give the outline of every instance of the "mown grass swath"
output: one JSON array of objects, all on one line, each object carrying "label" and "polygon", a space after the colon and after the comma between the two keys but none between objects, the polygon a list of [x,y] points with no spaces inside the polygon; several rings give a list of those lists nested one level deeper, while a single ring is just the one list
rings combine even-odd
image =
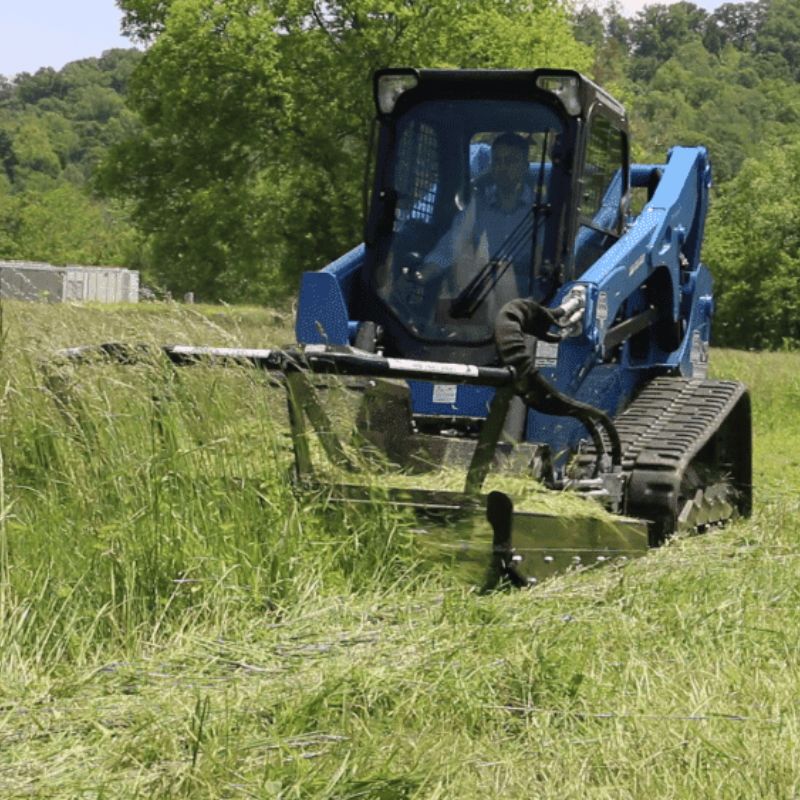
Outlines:
[{"label": "mown grass swath", "polygon": [[535,591],[479,596],[418,559],[410,521],[385,507],[343,509],[291,488],[283,395],[255,370],[169,370],[158,360],[130,368],[97,364],[53,369],[46,356],[61,345],[112,340],[258,346],[291,340],[289,315],[252,309],[182,309],[166,306],[106,310],[5,305],[0,370],[0,749],[0,795],[11,797],[506,797],[519,793],[544,797],[788,797],[800,791],[800,737],[796,691],[798,664],[798,461],[800,384],[796,354],[713,353],[716,371],[751,383],[755,400],[757,508],[753,519],[698,538],[680,540],[628,566],[556,578]]}]

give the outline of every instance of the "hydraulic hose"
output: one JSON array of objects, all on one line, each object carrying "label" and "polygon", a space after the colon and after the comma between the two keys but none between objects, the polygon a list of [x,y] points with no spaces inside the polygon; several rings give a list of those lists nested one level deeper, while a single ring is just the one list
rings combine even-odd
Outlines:
[{"label": "hydraulic hose", "polygon": [[544,378],[535,367],[534,360],[526,344],[525,335],[531,335],[543,341],[560,341],[560,337],[548,331],[564,313],[559,309],[550,309],[531,299],[520,298],[509,302],[500,310],[495,323],[495,339],[501,359],[505,365],[513,367],[516,374],[516,389],[529,406],[543,413],[578,418],[591,434],[598,455],[595,470],[598,471],[605,448],[598,430],[598,424],[606,432],[611,448],[610,454],[613,466],[621,467],[622,453],[620,437],[611,419],[604,411],[563,394]]}]

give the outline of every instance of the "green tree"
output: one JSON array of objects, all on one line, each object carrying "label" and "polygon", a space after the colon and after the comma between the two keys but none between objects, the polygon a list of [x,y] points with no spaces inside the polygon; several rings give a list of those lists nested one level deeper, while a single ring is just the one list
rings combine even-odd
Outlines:
[{"label": "green tree", "polygon": [[635,80],[645,81],[649,80],[661,64],[672,58],[679,47],[694,40],[702,38],[708,13],[693,3],[682,0],[671,5],[661,4],[646,5],[644,9],[638,13],[631,25],[630,42],[633,52],[633,58],[631,64],[631,73]]},{"label": "green tree", "polygon": [[673,57],[660,66],[649,82],[636,85],[631,106],[631,116],[639,157],[649,160],[662,159],[667,149],[675,144],[705,145],[710,152],[716,180],[724,182],[737,174],[745,158],[758,156],[767,145],[788,140],[795,135],[800,109],[800,86],[794,83],[761,77],[754,54],[739,50],[730,44],[717,54],[709,52],[699,39],[677,48]]},{"label": "green tree", "polygon": [[46,98],[53,97],[62,98],[65,93],[65,87],[57,71],[50,67],[37,70],[34,74],[23,72],[16,76],[15,83],[15,94],[19,101],[28,104],[34,104]]},{"label": "green tree", "polygon": [[800,201],[800,139],[796,139],[791,145],[768,149],[761,157],[747,161],[738,175],[723,188],[712,206],[704,255],[716,278],[719,304],[714,333],[715,341],[719,344],[741,347],[775,347],[800,342],[800,229],[797,224]]},{"label": "green tree", "polygon": [[23,72],[14,82],[3,81],[0,93],[0,257],[42,259],[60,263],[70,262],[122,264],[137,252],[132,243],[133,231],[123,214],[112,204],[102,204],[91,196],[88,180],[93,167],[113,141],[131,129],[131,112],[124,108],[117,87],[124,87],[140,54],[135,51],[116,50],[105,53],[100,59],[85,59],[70,63],[61,70],[43,69],[31,75]]},{"label": "green tree", "polygon": [[6,131],[0,129],[0,163],[8,181],[13,182],[15,174],[15,170],[18,163],[17,157],[14,151],[11,138]]},{"label": "green tree", "polygon": [[387,64],[478,67],[525,67],[546,63],[587,69],[592,52],[574,39],[564,8],[552,0],[457,0],[451,4],[365,0],[321,3],[308,0],[151,0],[122,0],[126,28],[133,38],[152,43],[136,75],[131,98],[142,119],[142,130],[113,153],[102,173],[105,190],[134,199],[136,222],[149,237],[156,269],[170,288],[193,289],[205,297],[268,299],[280,282],[292,284],[302,269],[317,268],[360,240],[361,191],[372,118],[371,71]]},{"label": "green tree", "polygon": [[25,195],[18,200],[15,216],[16,235],[15,240],[17,254],[21,257],[58,264],[124,264],[134,246],[133,231],[121,231],[112,211],[92,200],[79,188],[65,183],[45,192]]},{"label": "green tree", "polygon": [[14,153],[19,166],[19,173],[24,172],[29,179],[35,172],[51,178],[59,174],[61,167],[61,163],[51,140],[47,126],[37,115],[26,115],[21,121],[14,136]]},{"label": "green tree", "polygon": [[0,103],[8,101],[13,96],[14,90],[14,85],[4,76],[0,74]]},{"label": "green tree", "polygon": [[718,7],[707,20],[703,41],[706,48],[711,53],[719,53],[729,44],[740,50],[750,52],[754,50],[757,33],[762,21],[764,8],[763,4],[759,2],[728,2]]},{"label": "green tree", "polygon": [[629,65],[628,52],[630,48],[631,22],[622,15],[619,4],[614,0],[610,0],[601,10],[595,5],[585,4],[576,9],[573,15],[573,26],[576,38],[591,47],[594,52],[594,60],[589,74],[600,85],[611,91],[620,99],[625,100],[630,90],[626,75]]},{"label": "green tree", "polygon": [[157,274],[176,291],[192,289],[206,296],[245,296],[270,277],[266,256],[276,235],[259,216],[264,205],[264,170],[275,140],[282,134],[287,100],[278,69],[278,36],[275,17],[266,7],[256,8],[247,0],[229,0],[223,3],[179,0],[170,6],[169,25],[151,48],[134,79],[130,97],[142,120],[141,130],[112,154],[99,178],[102,187],[136,199],[135,220],[150,237],[151,255]]},{"label": "green tree", "polygon": [[11,193],[11,185],[3,173],[0,173],[0,259],[17,259],[25,257],[18,245],[18,239],[20,222],[19,215],[19,198]]},{"label": "green tree", "polygon": [[795,0],[762,0],[762,10],[756,36],[755,47],[757,52],[770,72],[776,75],[780,69],[786,77],[795,80],[800,80],[800,7]]}]

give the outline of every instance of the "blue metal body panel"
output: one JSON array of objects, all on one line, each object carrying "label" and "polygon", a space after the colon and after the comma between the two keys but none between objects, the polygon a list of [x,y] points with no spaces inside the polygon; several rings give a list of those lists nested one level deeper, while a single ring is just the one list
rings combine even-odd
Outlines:
[{"label": "blue metal body panel", "polygon": [[[591,370],[574,395],[578,400],[592,405],[605,411],[612,416],[622,410],[641,382],[641,373],[621,369],[615,364],[607,364],[598,366]],[[577,441],[586,438],[586,430],[580,422],[572,418],[547,415],[531,410],[528,415],[525,439],[530,442],[545,442],[550,446],[554,463],[559,466],[574,448]],[[556,370],[542,370],[542,374],[555,383]]]},{"label": "blue metal body panel", "polygon": [[[659,268],[668,269],[671,287],[672,320],[679,321],[682,303],[680,255],[689,232],[695,233],[694,227],[703,224],[707,205],[707,190],[710,178],[705,148],[674,148],[653,197],[624,236],[578,279],[589,288],[589,308],[585,317],[584,336],[598,348],[607,328],[613,321],[629,296]],[[673,368],[680,364],[676,353],[660,361],[652,361],[641,366],[648,368],[660,367]],[[600,291],[606,294],[606,313],[598,320],[596,306]],[[689,269],[698,269],[699,247],[693,261],[687,256]],[[568,286],[561,290],[566,293]]]},{"label": "blue metal body panel", "polygon": [[298,342],[302,344],[322,344],[347,345],[358,326],[352,326],[349,312],[352,283],[355,275],[364,262],[365,246],[362,243],[318,272],[304,272],[301,283],[295,331]]},{"label": "blue metal body panel", "polygon": [[[586,288],[586,302],[582,332],[565,340],[538,365],[543,375],[562,392],[614,414],[622,410],[643,382],[656,374],[704,375],[713,309],[713,289],[710,273],[699,261],[710,183],[710,169],[705,148],[673,147],[665,165],[631,165],[630,176],[632,187],[655,186],[654,194],[637,218],[629,220],[627,231],[575,281],[562,286],[550,304],[556,307],[576,284]],[[299,343],[345,344],[351,341],[359,320],[350,320],[352,280],[366,258],[363,244],[320,271],[303,275],[296,330]],[[646,353],[634,352],[629,339],[613,354],[604,352],[604,339],[615,324],[647,308],[643,286],[653,279],[659,281],[660,292],[657,301],[663,317],[681,327],[680,345],[667,353],[652,340]],[[418,414],[485,418],[494,390],[482,387],[459,386],[455,398],[445,392],[434,394],[434,384],[410,382],[413,411]],[[529,411],[525,439],[548,444],[554,454],[570,452],[586,434],[578,421]],[[605,225],[612,209],[618,208],[623,188],[620,174],[610,183],[595,223]],[[476,170],[482,152],[472,153]],[[576,248],[580,246],[580,233],[576,239]]]}]

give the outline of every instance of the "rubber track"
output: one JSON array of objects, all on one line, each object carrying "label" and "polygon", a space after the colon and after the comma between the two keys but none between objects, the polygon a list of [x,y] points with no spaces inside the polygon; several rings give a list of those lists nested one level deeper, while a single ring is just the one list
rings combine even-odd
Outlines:
[{"label": "rubber track", "polygon": [[[710,523],[723,522],[733,515],[737,506],[748,506],[736,503],[736,488],[725,481],[706,487],[698,487],[691,499],[681,499],[680,490],[690,465],[705,444],[715,435],[746,392],[744,385],[733,381],[702,380],[663,376],[653,379],[643,388],[629,407],[614,420],[621,440],[623,473],[626,478],[626,512],[652,520],[675,520],[653,536],[656,543],[676,530],[701,529]],[[593,447],[588,447],[579,464],[589,466],[594,464]],[[671,491],[664,492],[665,487],[672,487]]]},{"label": "rubber track", "polygon": [[615,421],[622,443],[624,472],[629,475],[634,468],[669,469],[671,465],[675,471],[683,471],[697,453],[718,429],[741,397],[744,387],[739,382],[660,377],[652,380],[640,393],[633,402]]},{"label": "rubber track", "polygon": [[[691,464],[704,446],[718,433],[746,393],[745,385],[731,381],[699,380],[673,377],[658,377],[647,384],[627,409],[615,419],[622,445],[622,466],[626,479],[626,512],[651,520],[651,544],[657,544],[676,531],[703,530],[707,525],[725,522],[739,510],[746,512],[750,501],[738,502],[734,476],[717,475],[713,485],[692,487],[684,481],[692,481]],[[713,470],[742,474],[738,464],[710,464]],[[684,488],[692,494],[684,497]]]}]

